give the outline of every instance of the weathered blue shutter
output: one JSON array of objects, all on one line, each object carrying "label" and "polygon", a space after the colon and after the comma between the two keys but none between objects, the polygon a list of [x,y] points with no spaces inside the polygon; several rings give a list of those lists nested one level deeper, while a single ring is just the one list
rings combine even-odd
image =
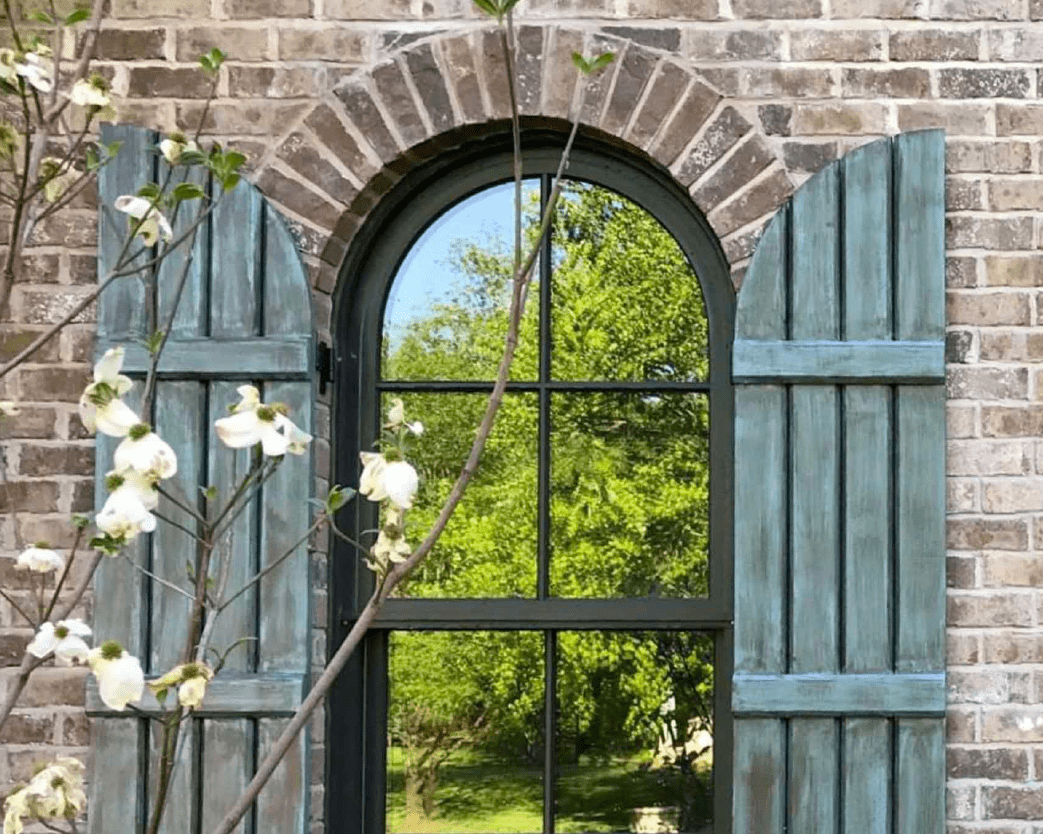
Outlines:
[{"label": "weathered blue shutter", "polygon": [[738,834],[940,834],[944,829],[944,571],[944,139],[941,131],[925,131],[865,145],[810,179],[773,220],[759,244],[739,296],[732,372],[736,383],[735,509],[734,831]]},{"label": "weathered blue shutter", "polygon": [[[289,232],[261,194],[245,180],[225,196],[195,241],[191,270],[161,363],[153,421],[157,432],[174,447],[180,464],[175,487],[196,501],[200,484],[214,485],[224,497],[248,466],[248,451],[234,453],[217,442],[212,425],[238,398],[235,388],[247,382],[258,386],[264,400],[286,402],[296,423],[309,432],[312,425],[312,325],[308,281]],[[217,823],[251,777],[255,766],[301,700],[309,663],[310,600],[306,548],[302,548],[220,615],[211,644],[221,652],[241,637],[256,638],[232,650],[222,672],[211,682],[203,706],[190,721],[163,828],[169,834],[208,830]],[[161,674],[180,661],[184,648],[190,600],[137,572],[122,559],[106,560],[96,576],[94,629],[97,640],[117,639],[143,662],[148,676]],[[142,830],[155,780],[145,759],[155,750],[156,724],[149,742],[149,722],[133,713],[108,713],[91,686],[87,692],[95,759],[91,783],[90,830],[96,834]],[[288,456],[258,501],[237,520],[229,546],[233,554],[228,588],[234,590],[300,538],[308,528],[312,473],[309,456]],[[109,273],[126,229],[126,216],[113,210],[114,199],[166,174],[155,147],[159,137],[143,129],[121,127],[106,129],[103,139],[123,141],[117,162],[103,169],[99,184],[100,213],[99,277]],[[141,343],[148,331],[145,300],[149,287],[137,278],[123,278],[107,290],[99,302],[97,355],[118,344],[126,349],[125,371],[140,382],[127,401],[139,395],[149,356]],[[308,768],[307,741],[303,736],[257,801],[257,823],[243,823],[238,830],[301,834],[307,825]],[[162,522],[154,535],[140,538],[133,558],[161,578],[186,586],[186,563],[195,555],[193,537]],[[155,286],[159,322],[167,320],[188,247],[163,262]],[[97,446],[97,504],[105,500],[104,480],[116,443],[99,435]],[[193,523],[163,499],[159,512]],[[186,228],[194,209],[176,224],[175,234]],[[148,712],[158,707],[148,694],[141,706]]]}]

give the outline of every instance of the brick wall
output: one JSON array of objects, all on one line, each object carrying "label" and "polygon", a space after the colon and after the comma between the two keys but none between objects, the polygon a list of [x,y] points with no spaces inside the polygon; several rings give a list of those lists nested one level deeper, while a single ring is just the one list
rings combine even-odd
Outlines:
[{"label": "brick wall", "polygon": [[[1041,310],[1043,219],[1043,70],[1043,0],[521,0],[522,99],[525,112],[564,117],[570,50],[615,49],[621,57],[589,93],[583,120],[649,153],[688,187],[721,238],[738,280],[766,218],[810,174],[860,143],[902,130],[939,126],[948,130],[949,493],[949,829],[951,833],[1040,834],[1043,769],[1043,597],[1036,591],[1043,574],[1043,385],[1043,338],[1034,329]],[[328,330],[337,265],[367,209],[411,161],[437,152],[459,129],[505,116],[494,46],[468,0],[111,0],[112,18],[99,42],[99,59],[124,101],[124,119],[162,127],[190,127],[201,109],[202,83],[190,69],[197,54],[216,44],[230,54],[206,128],[252,153],[255,178],[287,216],[313,277],[320,331]],[[91,449],[71,411],[86,375],[90,321],[71,330],[0,393],[32,403],[7,444],[18,527],[24,540],[58,537],[47,513],[91,507]],[[87,204],[39,236],[28,283],[16,288],[0,340],[5,354],[57,315],[93,280],[91,208]],[[43,743],[81,747],[84,723],[72,707],[80,700],[80,673],[49,670],[5,739],[0,761],[0,784],[17,776]],[[12,628],[12,612],[0,600],[0,663],[13,663],[27,634]],[[17,543],[9,520],[0,530],[9,554]],[[325,621],[325,593],[319,589],[315,625]],[[328,435],[328,409],[319,411],[320,435]],[[328,460],[328,443],[319,440],[319,461]],[[321,815],[321,787],[316,787],[314,815]],[[316,630],[316,654],[324,652],[323,633]],[[9,561],[1,561],[0,579],[10,576]]]}]

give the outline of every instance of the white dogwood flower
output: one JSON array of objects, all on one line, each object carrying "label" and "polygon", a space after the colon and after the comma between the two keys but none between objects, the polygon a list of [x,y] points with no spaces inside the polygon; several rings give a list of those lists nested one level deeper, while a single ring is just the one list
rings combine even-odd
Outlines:
[{"label": "white dogwood flower", "polygon": [[0,80],[12,85],[16,85],[18,74],[16,68],[16,55],[13,49],[7,48],[0,48]]},{"label": "white dogwood flower", "polygon": [[26,789],[33,814],[38,817],[66,818],[78,814],[86,806],[86,797],[83,778],[84,768],[82,762],[70,757],[58,757],[56,761],[39,771],[30,781]]},{"label": "white dogwood flower", "polygon": [[177,459],[173,448],[153,432],[147,423],[140,423],[130,429],[125,439],[121,441],[114,454],[113,463],[117,472],[132,469],[146,476],[158,479],[170,478],[177,473]]},{"label": "white dogwood flower", "polygon": [[86,387],[79,401],[79,411],[82,422],[90,432],[100,431],[104,434],[115,437],[125,437],[132,427],[142,422],[139,417],[120,398],[131,389],[133,383],[128,377],[120,373],[124,356],[123,347],[110,348],[94,366],[93,382]]},{"label": "white dogwood flower", "polygon": [[179,133],[172,133],[169,138],[162,140],[159,144],[160,150],[165,160],[171,165],[177,164],[181,156],[186,150],[195,152],[199,151],[199,147],[195,141],[186,138],[184,134]]},{"label": "white dogwood flower", "polygon": [[237,388],[241,401],[232,407],[230,415],[215,421],[215,428],[220,439],[231,448],[246,448],[261,443],[264,454],[271,456],[280,456],[287,453],[302,454],[313,437],[302,430],[284,415],[285,408],[281,403],[265,404],[261,402],[259,393],[254,386],[244,385]]},{"label": "white dogwood flower", "polygon": [[80,79],[74,84],[69,96],[72,103],[79,106],[105,108],[111,104],[108,85],[102,77],[96,75],[88,79]]},{"label": "white dogwood flower", "polygon": [[190,709],[200,706],[204,697],[207,685],[214,675],[213,671],[204,663],[189,663],[176,666],[157,680],[148,682],[149,687],[161,700],[169,688],[178,686],[178,700],[181,705]]},{"label": "white dogwood flower", "polygon": [[360,452],[363,469],[360,478],[359,493],[374,501],[381,501],[388,497],[398,508],[407,509],[412,508],[412,502],[418,488],[418,475],[413,466],[404,460],[389,461],[380,453]]},{"label": "white dogwood flower", "polygon": [[71,665],[75,662],[83,662],[88,658],[89,648],[83,637],[90,636],[92,630],[81,619],[71,618],[54,624],[47,622],[42,623],[33,639],[27,647],[26,651],[36,657],[44,658],[53,652],[59,665]]},{"label": "white dogwood flower", "polygon": [[122,712],[130,701],[140,701],[144,688],[144,675],[139,660],[127,653],[116,641],[110,641],[88,652],[88,663],[97,680],[101,699],[111,709]]},{"label": "white dogwood flower", "polygon": [[39,542],[22,551],[17,557],[16,566],[20,568],[26,568],[36,572],[43,573],[62,569],[65,563],[59,554],[49,547],[47,543]]},{"label": "white dogwood flower", "polygon": [[[116,539],[128,540],[133,538],[141,532],[153,532],[156,526],[156,518],[150,511],[158,502],[158,496],[152,484],[146,478],[132,476],[135,470],[129,470],[124,474],[110,475],[109,483],[115,483],[118,478],[120,480],[108,497],[102,509],[95,518],[95,524],[103,532]],[[150,507],[146,504],[154,501]]]},{"label": "white dogwood flower", "polygon": [[0,400],[0,413],[4,416],[16,416],[20,414],[20,410],[13,401],[7,400]]},{"label": "white dogwood flower", "polygon": [[143,221],[136,232],[142,237],[145,244],[150,246],[155,244],[160,237],[165,242],[169,242],[173,236],[173,232],[169,222],[152,204],[151,200],[136,196],[124,195],[117,198],[114,204],[116,209],[126,213],[135,219]]},{"label": "white dogwood flower", "polygon": [[54,70],[53,63],[50,58],[40,53],[42,50],[26,53],[22,62],[14,64],[15,72],[26,79],[27,83],[42,92],[50,92],[53,86],[53,74]]},{"label": "white dogwood flower", "polygon": [[382,454],[364,451],[360,453],[363,470],[360,476],[359,493],[376,502],[383,500],[388,496],[383,482],[383,475],[387,462]]}]

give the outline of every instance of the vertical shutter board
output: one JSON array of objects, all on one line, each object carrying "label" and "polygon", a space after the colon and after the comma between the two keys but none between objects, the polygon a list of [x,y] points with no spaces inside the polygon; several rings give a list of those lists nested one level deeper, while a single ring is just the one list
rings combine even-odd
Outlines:
[{"label": "vertical shutter board", "polygon": [[[740,451],[735,460],[735,516],[743,521],[736,526],[735,550],[737,565],[734,575],[734,601],[737,615],[735,623],[735,671],[740,672],[781,673],[785,671],[786,561],[786,511],[787,491],[784,479],[786,452],[786,390],[781,386],[739,386],[735,392],[735,448]],[[742,616],[743,612],[755,612],[757,616]],[[766,473],[778,473],[778,477],[764,477]]]},{"label": "vertical shutter board", "polygon": [[892,670],[892,616],[894,612],[891,537],[891,392],[886,386],[847,386],[844,391],[844,513],[844,620],[845,672],[885,672]]},{"label": "vertical shutter board", "polygon": [[840,306],[838,273],[839,257],[839,179],[837,165],[822,171],[806,183],[792,198],[790,248],[790,337],[794,339],[835,339],[839,337]]},{"label": "vertical shutter board", "polygon": [[791,541],[790,670],[795,673],[837,671],[839,664],[839,632],[840,600],[838,500],[838,415],[837,392],[833,386],[793,386],[791,393]]},{"label": "vertical shutter board", "polygon": [[[116,640],[131,654],[143,659],[147,643],[147,606],[148,580],[143,575],[127,565],[122,557],[107,558],[99,565],[94,578],[94,597],[96,601],[93,612],[93,638],[96,645],[108,640]],[[105,486],[106,474],[111,469],[114,451],[120,440],[98,433],[95,439],[95,507],[100,510],[109,495]],[[142,535],[124,550],[126,556],[140,566],[147,567],[149,559],[148,536]]]},{"label": "vertical shutter board", "polygon": [[736,336],[748,339],[782,339],[786,338],[787,270],[789,251],[788,227],[789,209],[788,205],[776,214],[760,239],[743,283],[743,290],[738,294],[736,314]]},{"label": "vertical shutter board", "polygon": [[[196,814],[197,756],[198,741],[196,720],[190,718],[183,722],[179,737],[176,766],[169,788],[163,816],[159,830],[160,834],[183,834],[194,830]],[[147,812],[150,816],[154,811],[157,794],[159,767],[158,753],[162,743],[162,723],[151,722],[152,738],[150,750],[149,785],[149,799]]]},{"label": "vertical shutter board", "polygon": [[945,483],[939,474],[945,472],[945,392],[943,386],[906,386],[897,391],[897,501],[895,522],[897,526],[897,639],[895,667],[897,672],[945,669]]},{"label": "vertical shutter board", "polygon": [[785,793],[786,747],[786,724],[782,719],[736,719],[734,726],[735,748],[733,798],[733,831],[738,834],[781,834],[786,828]]},{"label": "vertical shutter board", "polygon": [[[157,329],[164,329],[176,302],[177,310],[170,330],[173,337],[199,337],[206,334],[208,298],[207,288],[210,227],[208,220],[204,219],[196,232],[194,244],[190,247],[188,240],[169,252],[157,271]],[[191,229],[202,206],[206,205],[206,200],[183,201],[172,224],[175,241]],[[184,180],[200,185],[205,191],[209,191],[209,179],[203,166],[193,166]],[[177,291],[183,271],[191,255],[191,261],[179,301]],[[159,181],[164,181],[170,168],[164,161],[160,160]],[[173,184],[182,181],[184,168],[174,174]]]},{"label": "vertical shutter board", "polygon": [[[211,256],[211,279],[210,334],[216,338],[256,334],[260,332],[261,305],[260,301],[261,279],[262,227],[261,220],[263,198],[259,191],[244,180],[231,191],[224,194],[211,216],[213,228],[220,230],[220,240],[214,240]],[[270,299],[269,304],[278,303],[276,299]]]},{"label": "vertical shutter board", "polygon": [[896,807],[895,834],[925,834],[945,831],[945,740],[943,719],[898,719]]},{"label": "vertical shutter board", "polygon": [[[156,432],[173,448],[178,460],[178,474],[164,483],[164,488],[181,499],[195,502],[202,473],[206,427],[202,421],[205,410],[205,388],[200,382],[163,380],[157,385],[155,411]],[[151,609],[150,672],[161,675],[183,660],[188,622],[192,605],[191,599],[154,580],[151,591]],[[165,581],[192,593],[192,585],[188,578],[187,562],[195,563],[196,541],[188,533],[160,520],[153,536],[152,572]],[[195,523],[189,515],[162,496],[159,510],[164,516],[192,529]]]},{"label": "vertical shutter board", "polygon": [[[309,665],[310,598],[308,576],[308,545],[306,541],[289,557],[260,582],[259,601],[260,610],[259,671],[307,670]],[[260,559],[262,568],[278,558],[299,540],[308,527],[313,508],[308,501],[312,493],[312,477],[310,453],[300,456],[287,454],[278,471],[264,486]],[[311,431],[312,385],[306,382],[276,382],[265,385],[265,401],[286,403],[290,417],[305,431]]]},{"label": "vertical shutter board", "polygon": [[264,269],[265,298],[264,325],[266,334],[309,335],[312,329],[311,299],[308,278],[297,252],[292,236],[278,213],[266,205],[263,219],[265,232]]},{"label": "vertical shutter board", "polygon": [[837,770],[838,721],[832,718],[794,719],[789,720],[789,786],[788,831],[820,834],[836,834],[839,806]]},{"label": "vertical shutter board", "polygon": [[[258,797],[256,806],[259,834],[300,834],[305,831],[308,818],[308,806],[310,777],[309,756],[309,731],[307,727],[298,736]],[[287,718],[260,718],[257,722],[257,734],[258,761],[262,761],[289,722]]]},{"label": "vertical shutter board", "polygon": [[891,337],[891,221],[890,200],[891,178],[891,149],[889,139],[862,146],[844,157],[842,185],[843,195],[843,281],[844,313],[843,332],[848,340],[887,339]]},{"label": "vertical shutter board", "polygon": [[945,283],[944,192],[944,133],[938,129],[898,135],[894,140],[895,190],[894,230],[895,240],[895,276],[896,286],[895,319],[896,338],[914,340],[944,340]]},{"label": "vertical shutter board", "polygon": [[842,773],[844,802],[842,834],[890,834],[891,760],[891,720],[878,718],[845,718],[843,724],[843,769]]},{"label": "vertical shutter board", "polygon": [[[213,437],[213,425],[215,420],[228,415],[228,405],[239,401],[235,383],[217,382],[209,386],[209,413],[205,428],[212,437],[208,457],[208,485],[217,488],[218,507],[227,502],[249,468],[251,451],[247,450],[232,450]],[[255,499],[247,506],[217,543],[211,574],[216,589],[222,586],[220,563],[227,559],[223,581],[223,597],[227,599],[245,585],[256,572],[256,535],[257,503]],[[227,653],[223,669],[230,672],[252,671],[257,650],[256,639],[256,590],[250,588],[218,615],[208,645],[222,656],[239,640],[249,638]]]},{"label": "vertical shutter board", "polygon": [[[101,282],[114,268],[128,229],[128,215],[114,208],[115,199],[123,195],[134,195],[142,185],[155,181],[156,156],[155,149],[157,134],[135,127],[104,124],[101,129],[101,141],[106,142],[118,141],[122,143],[116,159],[100,169],[98,177],[100,222],[98,250],[98,278]],[[103,294],[98,316],[98,332],[103,337],[142,338],[147,332],[146,284],[135,275],[115,280]],[[130,243],[131,252],[140,246],[140,237]],[[137,261],[143,263],[152,256],[146,251]]]},{"label": "vertical shutter board", "polygon": [[88,834],[108,834],[121,831],[132,832],[142,831],[145,812],[145,798],[139,773],[140,761],[145,751],[144,734],[145,722],[137,718],[92,718],[91,723],[91,740],[94,750],[91,760],[91,770],[88,782]]},{"label": "vertical shutter board", "polygon": [[[201,798],[202,832],[210,832],[221,821],[232,803],[240,796],[252,777],[254,767],[253,758],[255,721],[248,719],[207,719],[202,721],[202,783],[204,787]],[[250,815],[248,813],[233,830],[236,834],[249,834]],[[261,834],[273,830],[262,824],[259,828]]]}]

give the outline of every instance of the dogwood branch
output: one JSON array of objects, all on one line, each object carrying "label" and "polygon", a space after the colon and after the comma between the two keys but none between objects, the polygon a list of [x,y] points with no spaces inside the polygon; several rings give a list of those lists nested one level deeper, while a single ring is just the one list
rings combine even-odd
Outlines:
[{"label": "dogwood branch", "polygon": [[[524,304],[525,290],[540,250],[540,244],[549,227],[560,191],[563,173],[578,129],[581,106],[577,106],[571,131],[565,146],[537,237],[528,256],[515,272],[504,352],[500,362],[496,381],[467,460],[433,526],[423,541],[408,559],[397,565],[377,585],[362,612],[293,717],[257,769],[256,773],[241,796],[213,830],[212,834],[229,834],[255,800],[298,735],[323,699],[366,632],[372,624],[388,594],[403,579],[425,558],[442,532],[476,470],[481,453],[489,436],[506,387],[517,344]],[[515,105],[512,116],[516,122],[520,117]],[[513,75],[508,73],[508,84],[515,84]],[[520,157],[520,147],[515,145],[515,155]]]}]

